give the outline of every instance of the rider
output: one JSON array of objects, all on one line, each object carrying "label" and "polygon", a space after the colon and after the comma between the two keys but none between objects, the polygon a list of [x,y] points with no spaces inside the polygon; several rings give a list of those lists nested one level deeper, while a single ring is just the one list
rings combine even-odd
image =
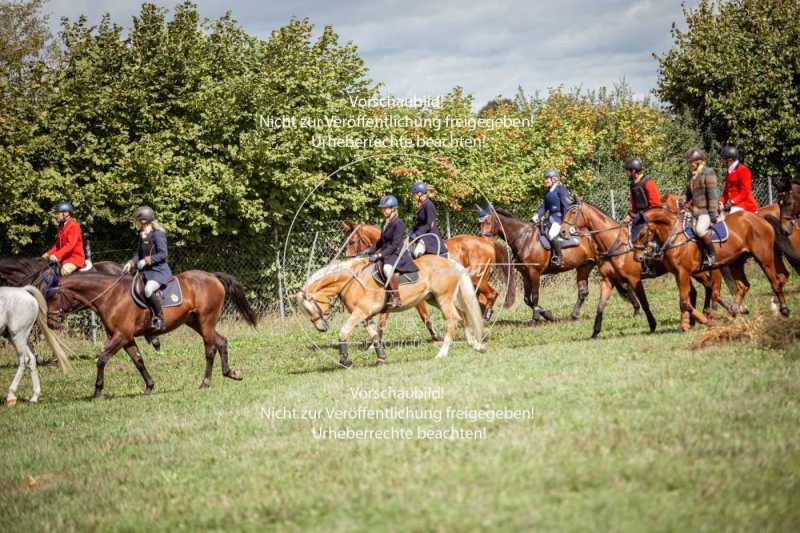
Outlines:
[{"label": "rider", "polygon": [[54,264],[61,263],[60,276],[66,277],[85,265],[85,257],[81,227],[73,217],[73,207],[69,202],[63,201],[55,205],[54,212],[59,225],[55,244],[40,257]]},{"label": "rider", "polygon": [[409,233],[409,241],[419,238],[412,248],[412,254],[414,258],[419,257],[427,253],[447,256],[447,250],[438,229],[436,208],[430,199],[427,185],[422,182],[417,182],[411,186],[411,192],[417,206],[417,211],[414,224]]},{"label": "rider", "polygon": [[752,175],[750,169],[739,161],[738,149],[733,146],[724,146],[720,152],[720,157],[727,170],[723,192],[720,198],[721,210],[733,213],[745,210],[757,213],[757,205],[752,193]]},{"label": "rider", "polygon": [[562,266],[563,262],[561,244],[558,238],[563,218],[570,206],[569,193],[565,186],[560,183],[560,174],[558,170],[550,169],[544,172],[544,184],[547,189],[544,197],[544,201],[530,220],[537,225],[547,211],[549,218],[550,226],[547,232],[547,237],[551,245],[552,253],[551,261],[554,266]]},{"label": "rider", "polygon": [[389,281],[391,298],[388,304],[389,309],[399,308],[402,304],[399,295],[399,280],[398,273],[416,272],[418,269],[407,250],[403,250],[405,229],[405,225],[398,215],[398,199],[392,195],[388,195],[381,198],[378,206],[381,210],[385,220],[379,239],[364,252],[372,263],[379,262],[382,272]]},{"label": "rider", "polygon": [[134,267],[141,271],[145,281],[144,293],[153,315],[152,328],[156,331],[164,330],[164,320],[162,311],[161,290],[168,284],[172,277],[172,273],[167,261],[168,253],[166,235],[164,229],[155,219],[153,208],[146,206],[141,206],[134,212],[134,219],[140,232],[137,250],[130,261],[126,264],[123,270],[129,273]]},{"label": "rider", "polygon": [[694,229],[705,255],[704,266],[710,268],[716,263],[716,259],[710,226],[718,221],[719,191],[716,172],[710,167],[706,165],[706,156],[704,150],[697,148],[692,148],[687,153],[686,160],[690,168],[690,175],[687,182],[686,199],[686,206],[690,206],[695,222]]},{"label": "rider", "polygon": [[624,168],[629,180],[630,195],[628,212],[624,220],[625,223],[632,223],[631,234],[631,240],[633,241],[644,223],[643,213],[648,209],[662,206],[659,190],[654,180],[644,174],[642,162],[639,158],[629,158],[624,163]]}]

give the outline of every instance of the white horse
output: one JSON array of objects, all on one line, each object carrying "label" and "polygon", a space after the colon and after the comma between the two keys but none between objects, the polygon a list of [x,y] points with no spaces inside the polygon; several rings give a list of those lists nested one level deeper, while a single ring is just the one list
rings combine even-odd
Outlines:
[{"label": "white horse", "polygon": [[38,289],[29,285],[22,288],[10,287],[0,287],[0,334],[8,338],[15,347],[18,358],[18,369],[9,389],[5,405],[12,406],[17,403],[16,391],[26,366],[30,369],[33,386],[33,395],[30,400],[31,403],[37,403],[40,395],[40,383],[37,368],[36,357],[28,345],[28,338],[33,326],[36,321],[54,353],[63,372],[67,373],[71,368],[63,345],[47,325],[47,303]]}]

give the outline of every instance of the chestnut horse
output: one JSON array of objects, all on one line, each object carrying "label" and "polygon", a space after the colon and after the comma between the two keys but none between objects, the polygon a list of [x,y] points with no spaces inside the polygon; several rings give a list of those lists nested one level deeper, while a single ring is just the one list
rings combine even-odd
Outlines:
[{"label": "chestnut horse", "polygon": [[[477,290],[476,295],[484,317],[487,321],[491,319],[493,307],[498,295],[488,282],[496,265],[500,265],[499,271],[507,286],[504,307],[509,309],[515,301],[516,283],[505,246],[491,239],[470,235],[458,235],[445,241],[448,252],[448,257],[458,262],[470,272],[473,284]],[[347,239],[345,250],[346,257],[355,257],[377,241],[380,235],[380,229],[375,226],[344,221],[341,227]],[[434,341],[440,341],[429,315],[425,302],[421,302],[416,308]],[[379,328],[382,333],[388,318],[388,313],[382,313],[380,318]]]},{"label": "chestnut horse", "polygon": [[[126,351],[145,382],[145,394],[151,394],[155,384],[146,368],[135,339],[152,332],[149,310],[139,308],[129,294],[134,278],[129,275],[114,276],[91,273],[84,273],[63,278],[59,289],[67,300],[74,300],[93,311],[100,317],[108,338],[97,360],[97,374],[93,399],[102,398],[105,367],[110,358],[121,348]],[[202,337],[205,347],[206,366],[201,388],[209,387],[215,354],[219,353],[222,365],[222,376],[236,380],[242,380],[240,371],[230,368],[228,361],[227,339],[216,331],[216,326],[222,312],[226,297],[230,297],[237,309],[251,326],[256,326],[257,317],[247,301],[243,288],[236,279],[225,273],[212,273],[196,270],[180,273],[176,278],[180,284],[183,300],[178,306],[164,308],[165,330],[159,334],[167,333],[184,324],[193,329]]]},{"label": "chestnut horse", "polygon": [[[352,330],[360,323],[364,323],[373,343],[378,359],[378,364],[383,364],[386,358],[384,346],[380,335],[371,319],[385,309],[386,293],[383,284],[376,282],[371,273],[373,267],[366,258],[359,257],[332,263],[313,274],[295,296],[297,304],[306,314],[319,332],[327,331],[333,300],[338,297],[350,315],[339,333],[340,366],[351,367],[353,362],[349,359],[347,339]],[[388,311],[396,312],[415,307],[421,302],[427,301],[441,310],[446,322],[445,338],[436,358],[447,356],[459,320],[464,320],[467,341],[473,349],[483,352],[483,322],[469,273],[464,267],[453,260],[436,255],[424,255],[416,260],[419,271],[419,281],[413,284],[401,285],[399,291],[402,307]]]},{"label": "chestnut horse", "polygon": [[[633,289],[646,315],[651,332],[655,330],[657,323],[650,309],[642,281],[642,263],[635,259],[630,239],[630,226],[618,222],[595,206],[579,200],[566,214],[562,223],[562,232],[566,232],[573,228],[591,235],[594,240],[601,259],[600,270],[602,277],[600,298],[598,302],[592,338],[596,338],[601,332],[604,309],[613,291],[613,284],[625,284]],[[719,303],[731,313],[730,307],[720,299],[721,276],[718,271],[693,274],[694,278],[706,287],[704,312],[710,312],[711,301]],[[654,274],[648,277],[659,277],[668,271],[660,261],[652,261],[651,266]],[[693,306],[696,301],[696,291],[690,283],[690,298]]]},{"label": "chestnut horse", "polygon": [[[550,321],[554,320],[552,314],[538,305],[541,275],[568,271],[573,269],[577,270],[578,297],[569,318],[577,319],[582,305],[588,295],[588,278],[591,271],[599,262],[596,248],[591,238],[587,235],[581,235],[579,246],[563,249],[563,266],[555,267],[550,264],[550,251],[541,246],[538,227],[514,217],[510,212],[498,207],[488,207],[490,214],[480,224],[481,235],[487,237],[501,237],[508,242],[518,263],[516,267],[522,275],[524,282],[526,304],[533,309],[532,325],[542,318]],[[630,301],[638,313],[639,304],[628,286],[616,285],[621,294]]]},{"label": "chestnut horse", "polygon": [[[782,284],[777,274],[775,262],[777,249],[796,267],[800,265],[800,258],[795,253],[785,235],[781,232],[779,221],[771,217],[763,218],[751,212],[737,212],[726,217],[729,234],[728,240],[723,243],[715,243],[717,260],[715,268],[728,265],[736,282],[736,299],[731,312],[736,314],[750,285],[743,269],[747,258],[752,256],[767,276],[773,291],[778,300],[782,315],[788,316],[789,310],[785,303]],[[681,228],[682,217],[664,208],[652,208],[644,212],[646,224],[634,243],[636,259],[641,259],[649,243],[654,240],[660,245],[665,267],[674,275],[679,289],[681,317],[680,330],[688,331],[690,314],[702,323],[707,323],[707,318],[696,310],[689,299],[690,276],[702,269],[702,254],[696,242],[688,239]]]}]

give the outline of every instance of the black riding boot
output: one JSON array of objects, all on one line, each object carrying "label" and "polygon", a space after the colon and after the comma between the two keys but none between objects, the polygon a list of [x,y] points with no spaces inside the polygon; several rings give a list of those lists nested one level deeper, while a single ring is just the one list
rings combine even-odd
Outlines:
[{"label": "black riding boot", "polygon": [[162,306],[161,295],[159,291],[155,291],[148,299],[153,316],[152,321],[152,329],[155,331],[162,331],[164,328],[164,320],[162,310]]},{"label": "black riding boot", "polygon": [[716,261],[714,246],[711,233],[709,232],[700,239],[702,246],[704,250],[704,262],[703,266],[709,268],[713,267],[715,265]]},{"label": "black riding boot", "polygon": [[558,236],[550,241],[551,247],[551,262],[554,266],[561,267],[563,264],[563,258],[561,246]]},{"label": "black riding boot", "polygon": [[389,282],[390,289],[390,298],[387,307],[390,309],[395,309],[401,307],[401,302],[399,294],[399,277],[397,273],[393,272],[391,278]]}]

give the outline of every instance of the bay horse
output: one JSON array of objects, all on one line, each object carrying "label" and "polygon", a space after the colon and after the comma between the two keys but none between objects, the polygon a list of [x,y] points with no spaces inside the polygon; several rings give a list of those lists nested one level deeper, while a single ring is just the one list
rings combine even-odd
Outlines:
[{"label": "bay horse", "polygon": [[[150,394],[156,385],[146,368],[135,339],[151,332],[150,311],[137,307],[130,294],[134,278],[126,274],[115,276],[96,273],[84,273],[63,278],[59,289],[68,300],[75,300],[98,315],[106,331],[108,338],[97,360],[97,374],[93,399],[102,398],[105,367],[110,358],[121,348],[125,350],[145,382],[144,394]],[[257,318],[247,299],[243,288],[237,280],[228,274],[190,270],[176,276],[184,299],[178,306],[164,308],[165,328],[163,334],[185,325],[196,331],[203,339],[205,349],[206,367],[200,388],[209,387],[215,355],[220,354],[223,376],[237,381],[242,379],[241,373],[229,366],[227,339],[217,332],[216,326],[222,312],[226,297],[229,297],[246,322],[255,327],[257,323]]]},{"label": "bay horse", "polygon": [[[337,296],[350,315],[339,332],[339,365],[348,369],[352,364],[348,354],[347,337],[359,323],[364,323],[378,357],[377,364],[384,364],[386,357],[384,345],[372,318],[385,310],[386,294],[384,286],[373,278],[371,264],[367,258],[358,257],[335,262],[315,272],[295,296],[296,303],[307,315],[318,331],[324,332],[328,330],[333,301]],[[432,255],[424,255],[416,259],[416,264],[419,269],[419,281],[412,284],[400,284],[399,294],[402,306],[388,311],[392,313],[403,311],[425,301],[441,309],[446,325],[445,337],[436,357],[441,358],[447,355],[459,320],[464,320],[467,341],[472,348],[480,352],[486,351],[483,342],[483,321],[469,273],[463,266],[450,259]]]},{"label": "bay horse", "polygon": [[[596,338],[601,333],[604,310],[613,291],[614,284],[622,284],[632,288],[646,315],[651,333],[656,330],[657,323],[651,311],[643,284],[642,263],[635,258],[633,245],[630,240],[630,225],[618,222],[597,207],[580,199],[566,214],[562,223],[562,232],[566,233],[572,228],[588,233],[594,240],[601,262],[599,270],[602,276],[600,297],[597,307],[592,338]],[[694,273],[694,278],[706,287],[704,311],[710,314],[711,302],[718,303],[731,313],[731,307],[720,298],[721,276],[718,271]],[[652,275],[647,277],[658,277],[668,272],[661,261],[651,261]],[[690,283],[690,300],[695,306],[697,292]]]},{"label": "bay horse", "polygon": [[[590,272],[598,263],[597,251],[591,238],[587,235],[581,235],[578,246],[563,249],[563,265],[555,268],[550,262],[550,251],[541,246],[538,227],[517,218],[507,210],[497,207],[489,206],[489,214],[480,224],[481,237],[500,237],[508,243],[517,261],[516,268],[521,274],[524,282],[525,302],[533,311],[532,325],[543,318],[549,321],[555,320],[552,313],[539,306],[538,301],[539,297],[540,279],[543,274],[559,273],[575,269],[578,288],[578,296],[569,318],[573,320],[578,318],[582,306],[588,294],[588,280]],[[617,290],[633,305],[635,312],[639,311],[639,304],[628,286],[616,285]]]},{"label": "bay horse", "polygon": [[[749,284],[743,268],[748,257],[753,257],[767,277],[774,294],[778,300],[781,314],[788,316],[789,310],[785,302],[782,283],[777,274],[775,261],[777,249],[797,268],[800,264],[800,256],[796,255],[785,235],[781,231],[779,221],[771,217],[763,218],[753,213],[745,211],[731,214],[725,218],[729,233],[729,239],[722,243],[715,243],[717,262],[714,268],[729,266],[737,288],[735,301],[731,308],[732,314],[736,315],[749,288]],[[691,314],[703,324],[708,322],[707,318],[696,310],[689,300],[690,276],[702,269],[702,254],[696,242],[687,238],[681,226],[682,217],[664,208],[652,208],[644,212],[646,224],[634,242],[635,253],[637,260],[641,259],[649,242],[656,241],[660,247],[665,267],[674,275],[679,291],[681,316],[680,331],[687,331]]]},{"label": "bay horse", "polygon": [[[493,312],[493,307],[498,295],[489,282],[495,266],[502,265],[498,269],[506,285],[504,308],[510,308],[515,302],[516,283],[505,246],[491,239],[470,235],[458,235],[444,241],[449,257],[465,267],[470,272],[473,284],[476,288],[476,295],[485,320],[490,320]],[[363,252],[378,240],[381,229],[375,226],[344,221],[341,226],[346,238],[345,257],[355,257]],[[417,311],[429,332],[433,341],[442,341],[431,322],[425,301],[417,305]],[[388,319],[388,313],[381,313],[378,329],[382,332]]]}]

